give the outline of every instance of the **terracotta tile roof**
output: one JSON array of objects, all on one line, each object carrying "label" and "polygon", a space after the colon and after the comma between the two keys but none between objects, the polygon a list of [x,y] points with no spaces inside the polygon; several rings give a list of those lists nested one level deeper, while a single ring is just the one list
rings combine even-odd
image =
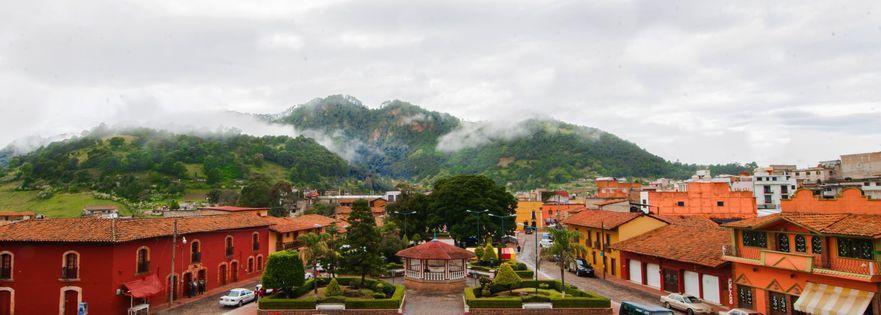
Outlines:
[{"label": "terracotta tile roof", "polygon": [[596,206],[602,206],[619,203],[628,201],[626,200],[628,199],[611,199],[607,200],[601,201],[595,203]]},{"label": "terracotta tile roof", "polygon": [[881,215],[865,214],[829,213],[788,213],[787,212],[767,216],[728,223],[723,225],[723,227],[747,229],[760,229],[775,223],[783,221],[800,226],[817,233],[845,235],[877,238],[881,238]]},{"label": "terracotta tile roof", "polygon": [[416,246],[399,251],[396,255],[400,257],[419,259],[435,259],[439,260],[462,259],[469,259],[476,256],[475,254],[467,250],[436,240],[433,240]]},{"label": "terracotta tile roof", "polygon": [[8,210],[3,210],[1,211],[0,212],[0,216],[34,216],[35,214],[34,212],[28,211],[19,212]]},{"label": "terracotta tile roof", "polygon": [[700,216],[669,215],[652,215],[652,216],[670,224],[673,225],[694,226],[699,227],[719,227],[719,225],[713,221],[706,217]]},{"label": "terracotta tile roof", "polygon": [[227,206],[216,206],[214,207],[204,207],[199,209],[202,210],[213,210],[217,211],[236,212],[257,211],[270,210],[267,208],[255,208],[249,207]]},{"label": "terracotta tile roof", "polygon": [[712,267],[718,267],[726,262],[721,259],[722,245],[731,243],[731,234],[725,229],[717,227],[703,227],[679,225],[668,225],[627,240],[610,245],[612,249],[660,258]]},{"label": "terracotta tile roof", "polygon": [[573,225],[594,228],[599,228],[604,227],[608,229],[613,229],[636,218],[641,216],[643,214],[631,212],[620,212],[600,210],[584,210],[562,221],[563,225]]},{"label": "terracotta tile roof", "polygon": [[331,225],[336,221],[332,218],[315,214],[310,214],[297,217],[291,217],[281,218],[269,216],[263,218],[271,224],[270,229],[275,232],[284,233],[314,229],[316,224],[325,227]]},{"label": "terracotta tile roof", "polygon": [[270,226],[263,218],[252,214],[236,214],[232,215],[219,215],[195,217],[173,218],[106,219],[88,218],[60,218],[25,220],[0,227],[0,241],[56,242],[116,243],[155,237],[169,236],[173,234],[174,220],[178,221],[178,235],[201,232]]}]

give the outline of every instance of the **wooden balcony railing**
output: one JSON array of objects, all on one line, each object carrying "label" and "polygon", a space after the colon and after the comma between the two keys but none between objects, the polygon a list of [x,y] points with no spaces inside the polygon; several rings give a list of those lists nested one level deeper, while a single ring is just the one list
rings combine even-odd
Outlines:
[{"label": "wooden balcony railing", "polygon": [[[827,257],[817,254],[811,254],[795,252],[783,252],[754,247],[744,246],[737,248],[730,245],[724,245],[721,253],[725,256],[750,259],[747,261],[738,259],[734,261],[779,268],[790,269],[807,272],[835,275],[842,275],[842,273],[864,276],[881,276],[881,264],[877,261],[847,258],[837,257]],[[771,265],[778,263],[783,259],[787,259],[789,263],[782,265]]]},{"label": "wooden balcony railing", "polygon": [[61,269],[61,279],[76,279],[78,276],[78,268],[74,266],[63,266]]}]

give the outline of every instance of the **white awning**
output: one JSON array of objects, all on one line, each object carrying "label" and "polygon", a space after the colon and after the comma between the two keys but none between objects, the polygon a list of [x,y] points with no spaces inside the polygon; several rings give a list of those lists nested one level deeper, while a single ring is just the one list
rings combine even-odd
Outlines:
[{"label": "white awning", "polygon": [[807,283],[802,293],[794,304],[794,309],[803,312],[811,314],[825,315],[829,314],[836,315],[863,314],[874,296],[874,292],[868,292],[855,289],[845,288],[830,285],[807,282]]}]

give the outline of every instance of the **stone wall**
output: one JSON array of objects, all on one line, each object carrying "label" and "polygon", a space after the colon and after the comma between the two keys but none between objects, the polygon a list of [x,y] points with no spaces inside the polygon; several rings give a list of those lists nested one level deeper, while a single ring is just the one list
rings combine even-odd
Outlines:
[{"label": "stone wall", "polygon": [[460,293],[464,291],[465,285],[465,279],[442,281],[422,281],[415,279],[405,278],[404,284],[406,288],[411,290],[444,293]]},{"label": "stone wall", "polygon": [[554,315],[577,315],[581,314],[592,315],[611,315],[613,313],[611,308],[592,308],[588,309],[580,308],[537,309],[503,308],[471,308],[467,314],[472,315]]}]

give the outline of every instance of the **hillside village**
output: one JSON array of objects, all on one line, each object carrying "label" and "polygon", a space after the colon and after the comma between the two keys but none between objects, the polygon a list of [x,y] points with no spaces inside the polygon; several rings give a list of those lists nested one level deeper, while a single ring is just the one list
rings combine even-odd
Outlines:
[{"label": "hillside village", "polygon": [[[836,306],[835,314],[881,314],[881,265],[881,152],[845,155],[804,169],[791,165],[772,165],[737,174],[714,174],[702,169],[686,180],[596,177],[595,190],[577,193],[545,188],[512,193],[483,176],[461,175],[438,180],[428,192],[407,188],[378,194],[350,195],[330,190],[302,192],[303,198],[282,207],[251,207],[220,202],[156,208],[133,217],[120,212],[116,205],[86,205],[77,218],[55,218],[33,211],[1,211],[0,220],[0,314],[75,313],[83,307],[96,314],[177,313],[191,308],[201,312],[217,312],[216,295],[243,286],[260,301],[241,307],[242,312],[263,314],[333,312],[374,314],[421,313],[438,294],[453,299],[443,304],[444,312],[478,314],[521,314],[516,309],[544,309],[562,313],[613,314],[632,306],[676,309],[667,298],[692,297],[703,301],[680,310],[689,313],[749,309],[765,314],[827,313]],[[51,292],[49,303],[32,303],[26,298]],[[352,296],[333,293],[339,287]]]}]

